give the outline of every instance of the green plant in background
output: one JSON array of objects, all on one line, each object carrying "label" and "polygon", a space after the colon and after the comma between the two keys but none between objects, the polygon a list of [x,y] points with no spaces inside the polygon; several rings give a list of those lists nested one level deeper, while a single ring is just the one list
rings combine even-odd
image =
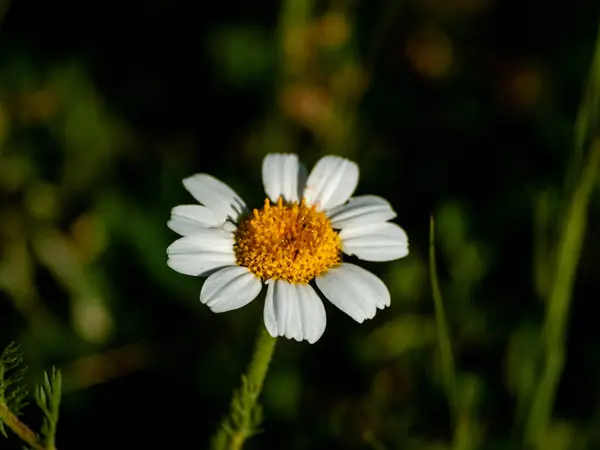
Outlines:
[{"label": "green plant in background", "polygon": [[44,373],[44,380],[42,385],[38,386],[35,394],[35,398],[38,406],[43,411],[44,415],[41,433],[43,437],[44,448],[48,450],[55,450],[55,438],[59,415],[59,410],[61,398],[62,380],[60,371],[53,367],[51,374]]},{"label": "green plant in background", "polygon": [[[587,223],[587,210],[593,190],[597,183],[600,166],[600,140],[598,119],[600,104],[600,28],[587,86],[582,99],[575,128],[575,140],[570,169],[564,187],[564,207],[560,216],[552,217],[549,211],[550,193],[542,192],[535,200],[536,240],[534,244],[534,284],[537,292],[545,301],[545,318],[542,330],[528,325],[514,332],[507,357],[508,369],[508,387],[517,398],[515,417],[515,434],[526,448],[562,450],[586,443],[580,439],[579,445],[573,436],[575,432],[570,426],[553,422],[552,415],[556,394],[565,362],[565,339],[575,277]],[[430,227],[430,276],[435,309],[443,382],[455,428],[453,449],[479,448],[481,440],[464,426],[477,420],[471,415],[461,416],[457,403],[468,404],[465,400],[469,396],[458,392],[456,367],[453,360],[451,338],[439,286],[435,260],[433,218]],[[456,253],[464,235],[461,224],[457,222],[452,229],[456,235],[451,241]],[[548,238],[557,229],[555,241]],[[588,162],[581,163],[584,154]]]},{"label": "green plant in background", "polygon": [[[0,288],[34,332],[27,334],[20,343],[26,350],[34,365],[38,362],[37,353],[44,353],[47,348],[36,341],[36,335],[45,334],[42,343],[54,348],[68,348],[57,341],[78,341],[81,348],[91,344],[101,344],[110,338],[112,321],[106,305],[104,280],[98,266],[94,264],[104,251],[106,243],[103,225],[92,206],[73,217],[71,208],[79,193],[91,189],[99,176],[107,170],[112,162],[122,131],[118,123],[107,114],[85,72],[74,64],[66,63],[39,74],[25,64],[14,64],[7,67],[0,78],[0,96],[13,99],[0,104],[0,214]],[[69,296],[70,325],[62,324],[41,294],[35,279],[41,270],[47,270]]]},{"label": "green plant in background", "polygon": [[[429,245],[429,262],[431,289],[434,306],[436,322],[436,334],[438,343],[441,368],[441,377],[445,394],[449,405],[453,436],[451,449],[456,450],[472,450],[480,447],[483,437],[482,425],[477,415],[477,410],[481,388],[479,379],[475,374],[459,373],[458,374],[452,348],[452,337],[440,288],[440,284],[437,271],[434,220],[432,216],[430,222]],[[462,235],[461,239],[456,239],[454,245],[461,243],[466,238]]]},{"label": "green plant in background", "polygon": [[44,383],[36,388],[35,399],[44,416],[40,436],[36,435],[31,429],[18,418],[22,409],[26,404],[28,393],[23,380],[26,368],[23,364],[23,355],[17,344],[11,343],[0,356],[0,432],[7,438],[6,428],[10,429],[22,440],[34,450],[56,450],[55,439],[60,407],[62,379],[60,371],[53,367],[51,374],[44,373]]},{"label": "green plant in background", "polygon": [[573,178],[565,183],[565,194],[566,201],[562,216],[558,223],[558,237],[552,253],[546,250],[545,254],[553,256],[549,264],[545,264],[547,285],[546,312],[540,347],[541,352],[542,368],[532,393],[530,407],[525,430],[527,443],[543,448],[548,448],[552,412],[554,401],[565,362],[565,340],[576,272],[586,231],[588,206],[594,189],[597,183],[600,166],[600,136],[598,132],[600,124],[598,120],[600,105],[600,28],[599,26],[594,54],[589,71],[587,86],[582,97],[575,127],[575,138],[573,156],[571,163]]},{"label": "green plant in background", "polygon": [[[23,354],[15,343],[11,343],[4,350],[0,356],[0,403],[11,413],[16,416],[21,414],[21,410],[26,404],[28,393],[23,379],[26,371],[26,367],[23,363]],[[8,437],[4,426],[4,422],[0,421],[0,432],[6,437]]]},{"label": "green plant in background", "polygon": [[[271,370],[267,386],[264,382],[277,341],[261,327],[251,362],[231,400],[229,412],[211,441],[212,450],[240,450],[248,439],[261,431],[263,415],[259,399],[276,419],[284,410],[289,421],[305,404],[313,407],[320,421],[316,433],[302,433],[308,447],[319,433],[350,447],[360,441],[374,449],[457,450],[593,450],[598,438],[599,413],[585,421],[561,420],[553,405],[567,355],[565,343],[578,263],[584,247],[590,201],[595,195],[600,154],[600,36],[575,123],[573,151],[565,181],[534,191],[533,287],[545,313],[543,323],[527,317],[513,329],[502,329],[493,337],[485,327],[496,319],[486,315],[476,300],[487,295],[480,287],[492,267],[491,247],[470,228],[478,211],[471,211],[458,200],[447,201],[431,220],[429,253],[417,246],[406,263],[386,265],[382,276],[393,295],[392,308],[383,322],[375,322],[373,332],[338,344],[356,366],[366,391],[355,398],[327,398],[329,416],[324,417],[311,385],[293,363],[298,351],[281,352],[287,368]],[[162,250],[168,243],[163,217],[167,207],[153,191],[152,201],[142,202],[104,177],[123,161],[149,172],[154,184],[160,176],[163,197],[178,196],[175,186],[189,168],[188,160],[177,162],[177,143],[159,142],[159,175],[149,169],[154,144],[144,140],[141,152],[119,121],[114,121],[85,72],[76,64],[65,64],[42,74],[15,62],[0,74],[0,287],[29,329],[21,341],[36,375],[46,366],[44,359],[75,359],[101,351],[122,328],[118,287],[103,271],[112,263],[95,264],[108,247],[123,240],[144,275],[167,292],[167,301],[176,300],[195,313],[196,286],[165,269]],[[355,2],[333,2],[326,8],[311,0],[284,0],[282,4],[275,40],[261,27],[232,25],[217,26],[207,41],[218,79],[234,88],[275,90],[269,109],[239,151],[241,159],[252,164],[270,152],[300,152],[310,160],[331,152],[359,160],[373,181],[387,171],[376,162],[395,158],[380,141],[363,149],[359,104],[374,75],[371,54],[359,58]],[[58,370],[44,375],[44,381],[34,394],[44,418],[40,434],[34,433],[18,419],[27,398],[21,354],[13,343],[3,352],[0,375],[0,432],[10,437],[10,429],[34,449],[54,449],[62,380]],[[406,39],[406,58],[419,74],[442,82],[452,66],[452,51],[462,58],[459,39],[451,42],[452,8],[469,8],[493,2],[449,2],[435,11],[440,22]],[[468,369],[460,362],[463,350],[477,340],[481,353],[492,338],[506,342],[504,384],[490,385],[482,366]],[[513,434],[497,437],[486,415],[497,406],[489,393],[493,389],[514,397]],[[38,290],[36,275],[41,268],[63,289],[68,298],[70,323],[63,322]],[[65,375],[64,392],[86,387],[107,379],[87,369]],[[218,324],[245,336],[252,331],[251,313],[240,312]],[[448,416],[418,409],[428,395],[448,404]],[[411,2],[390,2],[381,11],[387,30],[395,23],[395,14]],[[219,337],[213,345],[217,354],[228,344],[221,363],[233,358],[235,342]],[[477,122],[467,106],[466,117],[452,114],[452,125],[464,120],[476,134]],[[96,370],[102,375],[111,364],[110,354],[95,354]],[[45,144],[28,137],[42,135],[51,142],[53,164],[46,163]],[[135,361],[144,347],[133,344],[125,359]],[[212,369],[197,379],[204,384],[215,377]],[[58,178],[44,174],[49,166],[57,167]],[[126,321],[135,329],[144,318]],[[423,415],[431,428],[421,431]],[[428,2],[421,12],[443,2]],[[72,212],[85,200],[85,211]],[[376,47],[386,41],[378,32]],[[459,104],[472,105],[467,97]],[[433,296],[426,292],[428,280]]]}]

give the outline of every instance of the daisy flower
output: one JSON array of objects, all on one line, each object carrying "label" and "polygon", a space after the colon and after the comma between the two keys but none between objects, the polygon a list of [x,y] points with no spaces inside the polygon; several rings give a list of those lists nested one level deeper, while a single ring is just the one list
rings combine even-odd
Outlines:
[{"label": "daisy flower", "polygon": [[309,175],[295,154],[268,154],[263,161],[262,178],[267,197],[262,208],[249,211],[244,202],[228,185],[207,174],[196,174],[183,180],[183,185],[201,205],[180,205],[173,208],[168,227],[182,236],[167,248],[168,266],[180,273],[195,276],[208,276],[201,289],[200,300],[214,312],[225,312],[243,307],[256,298],[266,283],[267,288],[264,310],[264,323],[270,335],[314,343],[322,336],[326,326],[326,311],[317,290],[338,308],[360,323],[375,316],[377,310],[390,305],[389,290],[378,277],[357,265],[343,261],[342,254],[351,255],[367,261],[391,261],[408,255],[408,239],[404,229],[389,221],[397,216],[391,205],[381,197],[369,195],[351,197],[358,183],[359,171],[355,162],[336,156],[326,156],[320,159]]}]

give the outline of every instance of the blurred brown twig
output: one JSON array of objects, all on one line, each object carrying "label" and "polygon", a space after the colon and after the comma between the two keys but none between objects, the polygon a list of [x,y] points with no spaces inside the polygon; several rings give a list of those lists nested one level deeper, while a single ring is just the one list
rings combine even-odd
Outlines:
[{"label": "blurred brown twig", "polygon": [[63,392],[71,392],[84,389],[116,379],[130,374],[147,367],[151,362],[151,358],[147,345],[142,342],[138,342],[104,352],[91,355],[79,359],[64,367],[63,370],[65,380]]}]

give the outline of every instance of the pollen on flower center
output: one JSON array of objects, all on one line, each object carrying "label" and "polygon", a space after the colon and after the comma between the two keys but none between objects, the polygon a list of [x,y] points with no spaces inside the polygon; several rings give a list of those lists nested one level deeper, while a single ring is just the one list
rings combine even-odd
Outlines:
[{"label": "pollen on flower center", "polygon": [[267,197],[261,210],[256,210],[241,222],[236,233],[234,249],[237,263],[248,268],[252,272],[263,279],[280,279],[292,283],[306,283],[341,262],[341,241],[339,235],[331,226],[330,220],[324,212],[317,211],[314,206],[307,206],[304,200],[285,205],[280,197],[277,204],[271,204]]}]

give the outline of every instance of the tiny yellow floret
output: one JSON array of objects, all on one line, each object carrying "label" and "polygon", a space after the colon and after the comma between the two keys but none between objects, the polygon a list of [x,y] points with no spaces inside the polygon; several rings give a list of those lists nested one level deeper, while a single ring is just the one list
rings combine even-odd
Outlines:
[{"label": "tiny yellow floret", "polygon": [[261,210],[256,210],[241,222],[236,233],[234,250],[238,264],[247,268],[263,280],[276,279],[284,280],[290,283],[306,283],[341,263],[341,241],[338,233],[332,227],[329,219],[325,213],[316,210],[315,206],[307,206],[304,200],[287,204],[279,197],[277,204],[271,204],[267,197]]}]

